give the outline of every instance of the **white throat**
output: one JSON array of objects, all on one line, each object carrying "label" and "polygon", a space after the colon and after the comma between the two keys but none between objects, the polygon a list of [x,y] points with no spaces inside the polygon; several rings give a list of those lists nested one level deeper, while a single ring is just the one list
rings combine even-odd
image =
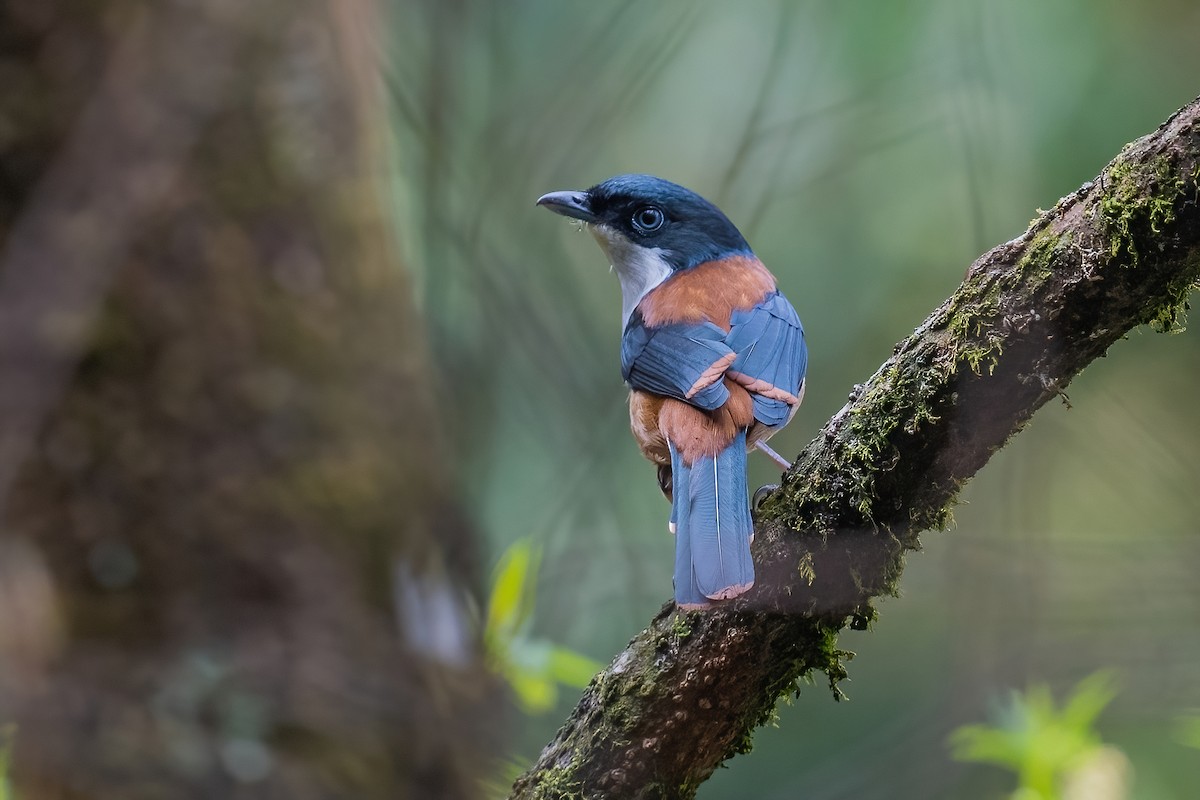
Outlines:
[{"label": "white throat", "polygon": [[633,242],[611,227],[603,224],[590,224],[589,230],[609,259],[612,268],[619,280],[622,293],[622,332],[628,323],[630,317],[642,298],[669,277],[674,271],[665,258],[667,251],[660,248],[643,247]]}]

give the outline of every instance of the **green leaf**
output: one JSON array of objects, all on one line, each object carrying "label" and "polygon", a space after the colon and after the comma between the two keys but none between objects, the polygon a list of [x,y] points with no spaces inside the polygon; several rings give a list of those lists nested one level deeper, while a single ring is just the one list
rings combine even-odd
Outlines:
[{"label": "green leaf", "polygon": [[956,760],[980,763],[988,763],[1016,770],[1020,768],[1026,749],[1019,733],[983,725],[968,725],[959,728],[951,734],[950,741],[953,756]]},{"label": "green leaf", "polygon": [[1061,715],[1062,722],[1066,727],[1074,729],[1082,734],[1090,732],[1091,727],[1100,714],[1116,696],[1118,682],[1115,673],[1111,670],[1101,670],[1082,679],[1065,702]]},{"label": "green leaf", "polygon": [[505,551],[495,571],[486,617],[485,638],[489,665],[512,686],[519,705],[528,713],[542,713],[551,709],[557,701],[559,684],[580,688],[587,685],[594,674],[602,668],[601,664],[566,647],[527,636],[534,609],[536,576],[541,556],[539,548],[528,539],[519,539]]},{"label": "green leaf", "polygon": [[506,549],[497,567],[489,600],[485,631],[490,635],[515,635],[529,622],[534,605],[535,579],[540,559],[540,551],[527,537],[516,541]]},{"label": "green leaf", "polygon": [[1014,693],[1009,704],[995,725],[969,725],[958,729],[949,738],[953,756],[958,760],[993,764],[1016,772],[1018,779],[1018,790],[1012,797],[1053,799],[1058,797],[1064,777],[1076,770],[1103,746],[1092,725],[1116,694],[1116,679],[1111,671],[1100,671],[1081,680],[1058,709],[1047,685],[1033,685],[1023,693]]}]

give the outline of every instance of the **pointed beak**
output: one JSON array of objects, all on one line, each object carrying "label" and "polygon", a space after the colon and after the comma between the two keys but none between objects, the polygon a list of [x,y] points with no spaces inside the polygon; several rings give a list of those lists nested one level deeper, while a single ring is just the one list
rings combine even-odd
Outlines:
[{"label": "pointed beak", "polygon": [[589,198],[587,192],[577,191],[559,191],[546,194],[538,199],[536,205],[545,207],[550,210],[561,215],[586,222],[596,222],[598,218],[591,211]]}]

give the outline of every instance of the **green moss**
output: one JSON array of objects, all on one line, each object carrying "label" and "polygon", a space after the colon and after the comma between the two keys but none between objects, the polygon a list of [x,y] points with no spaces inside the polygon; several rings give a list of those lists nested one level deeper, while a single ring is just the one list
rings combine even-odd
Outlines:
[{"label": "green moss", "polygon": [[965,363],[975,375],[993,374],[1003,350],[1008,335],[1002,314],[1001,301],[1016,290],[1027,300],[1031,300],[1051,276],[1055,262],[1072,240],[1069,234],[1060,234],[1048,225],[1041,228],[1027,244],[1021,257],[1011,269],[1000,273],[986,273],[967,279],[952,299],[944,326],[951,337],[948,346],[957,361]]},{"label": "green moss", "polygon": [[895,463],[897,456],[892,440],[901,426],[904,434],[915,436],[926,423],[937,421],[936,400],[953,373],[953,363],[910,356],[903,360],[891,359],[868,383],[860,400],[851,408],[847,433],[834,457],[834,467],[849,481],[839,489],[849,495],[850,505],[869,523],[875,522],[874,503],[877,497],[875,486],[876,477]]},{"label": "green moss", "polygon": [[685,613],[677,610],[673,615],[672,624],[672,635],[676,643],[684,641],[692,635],[693,630],[689,616]]},{"label": "green moss", "polygon": [[1138,265],[1141,255],[1138,245],[1138,240],[1149,235],[1158,235],[1176,219],[1175,204],[1185,189],[1185,180],[1173,167],[1171,160],[1166,156],[1160,156],[1144,164],[1136,164],[1123,157],[1118,157],[1101,177],[1105,191],[1100,201],[1100,208],[1109,242],[1109,253],[1115,258],[1124,255],[1134,268]]},{"label": "green moss", "polygon": [[745,721],[742,734],[731,743],[731,754],[746,754],[752,750],[754,730],[767,724],[773,724],[777,719],[777,707],[780,702],[790,702],[791,698],[800,694],[800,683],[813,683],[813,673],[820,671],[827,676],[829,688],[836,700],[847,699],[839,684],[849,676],[845,663],[853,657],[853,653],[838,649],[838,637],[847,620],[842,618],[814,618],[806,622],[811,628],[796,637],[796,642],[803,642],[803,649],[796,653],[791,668],[780,672],[789,676],[767,690],[767,695],[772,698],[770,703],[751,713]]},{"label": "green moss", "polygon": [[[846,695],[840,690],[840,683],[848,678],[848,672],[845,663],[853,657],[853,653],[838,648],[839,635],[847,620],[830,621],[826,620],[816,620],[816,629],[815,646],[806,662],[805,668],[799,672],[798,680],[811,681],[813,671],[820,671],[826,675],[830,690],[836,700],[846,699]],[[796,681],[792,681],[790,688],[793,693],[797,694]]]},{"label": "green moss", "polygon": [[820,629],[821,635],[821,641],[819,651],[821,657],[815,667],[826,674],[829,688],[835,700],[840,701],[848,698],[840,688],[840,683],[848,678],[848,671],[844,663],[854,657],[852,652],[841,650],[837,647],[841,626],[837,625],[823,624]]},{"label": "green moss", "polygon": [[[849,436],[834,465],[850,478],[851,505],[869,521],[874,521],[875,477],[887,470],[898,426],[905,435],[917,435],[924,426],[939,419],[939,409],[956,374],[965,369],[978,376],[994,374],[1009,336],[1020,324],[1004,317],[1002,301],[1017,291],[1032,306],[1073,239],[1047,225],[1035,232],[1012,269],[994,272],[983,271],[968,277],[932,324],[947,335],[924,360],[909,352],[902,360],[892,359],[874,376],[850,413]],[[910,508],[908,521],[913,530],[947,527],[952,519],[953,490],[948,501],[939,508]]]},{"label": "green moss", "polygon": [[547,767],[538,773],[537,780],[532,797],[536,800],[585,800],[582,781],[576,777],[583,763],[578,749],[567,764]]},{"label": "green moss", "polygon": [[[1162,234],[1176,219],[1176,205],[1190,184],[1194,187],[1200,177],[1200,164],[1189,172],[1190,181],[1176,169],[1170,157],[1161,155],[1144,164],[1135,164],[1119,156],[1102,176],[1106,192],[1099,202],[1110,253],[1114,258],[1125,257],[1132,268],[1140,264],[1145,243]],[[1192,282],[1172,287],[1168,301],[1146,313],[1140,321],[1161,332],[1176,333],[1184,331],[1189,296],[1197,285]]]},{"label": "green moss", "polygon": [[954,518],[953,511],[957,501],[956,499],[963,482],[958,480],[949,494],[952,499],[938,509],[910,509],[909,519],[911,526],[920,530],[946,530],[954,524]]},{"label": "green moss", "polygon": [[1186,330],[1186,312],[1190,309],[1188,298],[1191,290],[1196,286],[1190,285],[1180,294],[1172,293],[1172,300],[1159,307],[1154,315],[1149,319],[1148,324],[1155,330],[1162,333],[1180,333]]},{"label": "green moss", "polygon": [[582,782],[574,777],[579,767],[577,755],[568,765],[549,767],[540,772],[533,796],[537,800],[583,800]]},{"label": "green moss", "polygon": [[[859,394],[848,410],[848,418],[824,447],[811,449],[786,477],[784,487],[766,499],[759,510],[762,519],[776,518],[793,530],[806,530],[823,536],[839,528],[877,526],[882,519],[876,514],[877,480],[899,466],[898,438],[918,436],[923,428],[939,419],[939,408],[951,395],[949,386],[958,368],[951,349],[932,345],[919,352],[905,352],[907,342],[898,349],[903,353],[885,363],[867,383],[855,389]],[[821,518],[825,510],[851,509],[861,517],[858,521],[840,516],[827,522]],[[826,475],[836,475],[836,481],[824,480]],[[931,515],[943,519],[944,512]]]},{"label": "green moss", "polygon": [[1014,270],[1021,282],[1039,284],[1051,277],[1054,262],[1072,241],[1071,234],[1059,234],[1047,226],[1034,235]]},{"label": "green moss", "polygon": [[753,735],[755,730],[765,724],[770,718],[773,711],[773,706],[771,711],[760,718],[754,720],[752,724],[746,726],[742,733],[734,740],[730,743],[730,755],[742,755],[749,754],[753,748]]},{"label": "green moss", "polygon": [[1193,282],[1189,281],[1170,288],[1168,300],[1157,308],[1152,310],[1143,321],[1158,332],[1172,334],[1183,333],[1186,329],[1186,318],[1190,305],[1189,299],[1192,292],[1200,288],[1200,282]]},{"label": "green moss", "polygon": [[798,565],[798,574],[801,580],[805,581],[807,585],[811,587],[816,577],[814,566],[812,553],[808,550],[801,558]]},{"label": "green moss", "polygon": [[604,714],[596,720],[598,727],[594,738],[617,742],[625,738],[630,727],[644,711],[645,704],[649,698],[653,698],[659,689],[659,665],[663,660],[642,652],[629,654],[626,668],[620,674],[607,670],[596,676],[595,691],[598,702],[604,709]]},{"label": "green moss", "polygon": [[959,357],[966,362],[974,374],[981,375],[986,368],[988,376],[993,374],[1002,350],[1002,346],[998,343],[993,346],[970,345],[963,348]]}]

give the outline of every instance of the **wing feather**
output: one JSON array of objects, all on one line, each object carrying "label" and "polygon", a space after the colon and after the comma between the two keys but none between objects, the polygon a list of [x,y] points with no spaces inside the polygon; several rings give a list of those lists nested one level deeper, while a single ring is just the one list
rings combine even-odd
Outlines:
[{"label": "wing feather", "polygon": [[761,423],[773,427],[786,423],[795,405],[799,403],[798,393],[806,372],[807,354],[802,326],[794,309],[783,295],[776,292],[752,309],[734,312],[726,344],[737,354],[727,373],[753,393],[755,417]]}]

